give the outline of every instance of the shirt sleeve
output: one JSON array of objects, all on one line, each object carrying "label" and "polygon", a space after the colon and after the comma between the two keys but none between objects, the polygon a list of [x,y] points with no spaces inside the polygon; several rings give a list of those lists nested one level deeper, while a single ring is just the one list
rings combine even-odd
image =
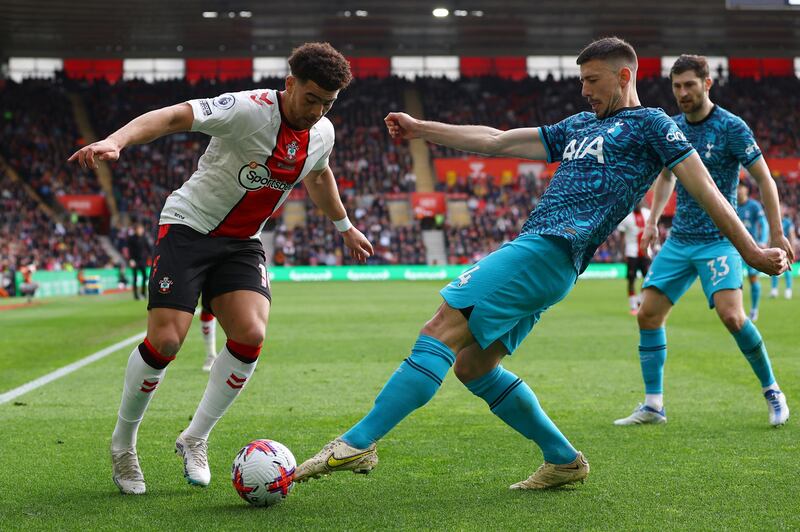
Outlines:
[{"label": "shirt sleeve", "polygon": [[569,123],[574,117],[570,116],[554,125],[543,126],[539,127],[539,131],[540,139],[545,148],[547,155],[547,162],[550,163],[560,161],[565,147],[566,139],[566,134]]},{"label": "shirt sleeve", "polygon": [[321,133],[323,137],[323,142],[326,147],[323,154],[317,162],[312,168],[312,171],[320,171],[329,166],[329,161],[332,151],[334,143],[335,135],[332,124],[325,117],[325,124],[321,126]]},{"label": "shirt sleeve", "polygon": [[735,116],[729,123],[726,129],[728,137],[728,147],[734,157],[738,160],[740,164],[746,168],[752,165],[762,154],[761,150],[758,146],[751,130],[744,121]]},{"label": "shirt sleeve", "polygon": [[665,167],[671,169],[690,155],[694,150],[677,124],[661,110],[657,109],[649,118],[644,129],[644,139],[656,153]]},{"label": "shirt sleeve", "polygon": [[228,139],[240,139],[252,133],[253,129],[252,125],[254,113],[252,109],[248,109],[246,92],[222,94],[214,98],[197,99],[188,101],[192,108],[194,116],[192,131],[197,131],[213,136]]}]

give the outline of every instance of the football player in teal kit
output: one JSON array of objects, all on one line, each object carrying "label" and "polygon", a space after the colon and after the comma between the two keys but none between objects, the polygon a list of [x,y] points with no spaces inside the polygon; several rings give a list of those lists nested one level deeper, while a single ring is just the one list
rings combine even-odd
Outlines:
[{"label": "football player in teal kit", "polygon": [[[747,181],[741,180],[737,188],[737,214],[751,235],[760,246],[766,247],[768,240],[768,223],[764,209],[760,203],[754,199],[750,198],[750,186]],[[758,271],[743,263],[743,267],[746,271],[751,291],[751,309],[749,313],[749,319],[756,323],[758,318],[761,293],[761,285],[758,279]]]},{"label": "football player in teal kit", "polygon": [[784,250],[759,248],[748,234],[728,201],[718,192],[699,157],[675,123],[662,110],[641,107],[635,88],[637,57],[631,45],[617,38],[605,38],[588,45],[577,58],[581,71],[582,94],[594,110],[571,116],[554,125],[502,131],[489,127],[421,121],[403,113],[390,113],[385,120],[391,137],[406,139],[417,138],[469,152],[561,162],[548,188],[518,236],[474,265],[440,291],[445,302],[424,326],[411,352],[377,395],[373,409],[353,427],[298,467],[295,478],[304,480],[337,471],[369,472],[377,463],[376,442],[435,394],[452,365],[457,378],[473,393],[487,403],[491,412],[541,449],[546,462],[528,478],[512,485],[512,489],[543,489],[580,481],[589,474],[589,465],[544,412],[530,387],[500,364],[503,357],[514,352],[546,309],[565,298],[596,250],[641,199],[663,167],[671,168],[751,264],[772,273],[788,268]]},{"label": "football player in teal kit", "polygon": [[[795,237],[795,225],[792,219],[790,211],[786,205],[782,205],[783,216],[782,221],[782,226],[784,235],[794,247],[796,238]],[[786,271],[783,275],[786,285],[784,295],[785,299],[792,299],[793,280],[791,271]],[[779,276],[771,276],[771,288],[770,297],[775,299],[778,295]]]},{"label": "football player in teal kit", "polygon": [[[663,370],[667,351],[665,326],[668,313],[699,275],[710,308],[715,309],[760,381],[769,411],[770,422],[774,427],[785,423],[789,415],[786,400],[775,380],[765,345],[757,328],[744,313],[742,301],[742,272],[741,247],[732,241],[713,216],[709,217],[687,188],[685,179],[677,185],[678,200],[671,233],[652,265],[643,285],[643,301],[637,316],[640,329],[639,356],[645,387],[645,401],[629,416],[615,421],[616,426],[667,422],[663,401]],[[712,84],[706,59],[701,56],[681,55],[672,67],[670,77],[674,94],[682,113],[673,118],[695,148],[732,211],[735,204],[740,165],[746,168],[758,183],[766,206],[769,225],[770,245],[785,251],[791,261],[793,252],[781,229],[778,210],[778,193],[767,166],[749,128],[740,118],[712,103],[708,95]],[[657,238],[657,223],[675,184],[669,169],[665,169],[656,181],[651,215],[642,238],[643,247],[652,244]],[[757,245],[750,236],[749,241]]]}]

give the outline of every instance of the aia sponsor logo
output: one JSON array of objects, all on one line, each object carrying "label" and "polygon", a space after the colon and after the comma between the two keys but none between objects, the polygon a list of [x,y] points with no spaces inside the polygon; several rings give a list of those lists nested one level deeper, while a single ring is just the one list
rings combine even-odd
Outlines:
[{"label": "aia sponsor logo", "polygon": [[575,139],[571,139],[566,146],[562,155],[562,162],[583,159],[589,156],[594,157],[599,164],[604,164],[603,146],[604,140],[602,136],[598,136],[589,142],[589,137],[585,137],[579,142]]},{"label": "aia sponsor logo", "polygon": [[250,191],[254,191],[266,187],[285,192],[293,188],[293,184],[280,181],[272,178],[270,169],[266,166],[253,161],[251,161],[240,169],[238,177],[238,181],[242,187]]}]

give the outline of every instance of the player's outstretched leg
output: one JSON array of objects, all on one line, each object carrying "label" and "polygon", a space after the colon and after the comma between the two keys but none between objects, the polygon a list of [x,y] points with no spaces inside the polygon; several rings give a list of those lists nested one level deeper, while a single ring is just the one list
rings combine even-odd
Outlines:
[{"label": "player's outstretched leg", "polygon": [[206,356],[202,369],[207,372],[210,371],[213,364],[217,357],[216,340],[216,321],[214,315],[203,308],[200,315],[201,327],[201,332],[205,346]]},{"label": "player's outstretched leg", "polygon": [[436,338],[421,334],[415,344],[410,355],[392,375],[378,395],[371,411],[345,434],[331,442],[315,455],[298,466],[294,480],[301,481],[338,471],[353,471],[357,473],[368,473],[377,463],[376,442],[412,412],[426,404],[435,394],[455,359],[455,355],[449,347]]},{"label": "player's outstretched leg", "polygon": [[589,464],[580,452],[575,449],[542,409],[535,394],[529,386],[513,373],[498,365],[480,377],[473,378],[476,371],[481,373],[483,368],[468,359],[482,356],[476,343],[474,348],[468,348],[459,353],[455,371],[457,376],[473,394],[483,399],[489,406],[490,410],[507,424],[526,438],[534,442],[541,448],[545,462],[527,479],[511,485],[509,489],[543,489],[552,488],[585,480],[589,472]]},{"label": "player's outstretched leg", "polygon": [[113,474],[112,478],[123,494],[142,494],[146,491],[144,478],[139,464],[136,446],[138,429],[155,391],[164,377],[167,366],[176,356],[164,356],[155,349],[146,337],[143,342],[132,351],[126,368],[123,392],[116,425],[112,435],[111,452]]},{"label": "player's outstretched leg", "polygon": [[205,487],[210,483],[211,475],[207,457],[207,441],[212,429],[238,396],[254,372],[262,345],[252,346],[241,344],[229,339],[211,369],[208,383],[202,399],[189,425],[176,440],[176,453],[182,457],[184,462],[184,476],[190,484]]}]

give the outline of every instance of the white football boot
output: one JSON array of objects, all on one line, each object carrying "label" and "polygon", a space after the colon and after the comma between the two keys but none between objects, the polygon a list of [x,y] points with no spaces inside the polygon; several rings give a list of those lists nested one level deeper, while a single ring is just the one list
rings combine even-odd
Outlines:
[{"label": "white football boot", "polygon": [[628,417],[615,420],[613,425],[621,426],[645,424],[662,424],[668,422],[663,408],[659,411],[649,406],[640,403],[634,410],[632,414]]},{"label": "white football boot", "polygon": [[175,444],[176,448],[176,453],[183,458],[184,466],[184,476],[190,484],[203,487],[209,486],[211,475],[207,458],[207,440],[191,437],[182,433],[177,439]]},{"label": "white football boot", "polygon": [[339,437],[324,446],[321,451],[298,466],[295,473],[295,481],[301,482],[339,471],[352,471],[359,474],[367,474],[377,465],[378,461],[375,443],[364,449],[358,449],[350,446]]},{"label": "white football boot", "polygon": [[791,288],[786,288],[784,294],[785,299],[789,300],[792,299],[793,295],[793,292]]},{"label": "white football boot", "polygon": [[784,394],[779,390],[768,390],[763,394],[767,402],[769,411],[770,424],[775,427],[785,424],[789,417],[789,408]]},{"label": "white football boot", "polygon": [[751,322],[755,323],[758,319],[759,315],[759,309],[755,308],[756,309],[751,309],[748,316]]},{"label": "white football boot", "polygon": [[588,462],[580,451],[574,461],[567,464],[553,464],[545,461],[528,479],[511,485],[509,489],[516,490],[548,489],[578,482],[584,483],[590,471],[590,467]]},{"label": "white football boot", "polygon": [[112,449],[111,454],[113,474],[113,480],[122,494],[143,495],[146,491],[144,478],[139,463],[135,448],[119,450]]}]

